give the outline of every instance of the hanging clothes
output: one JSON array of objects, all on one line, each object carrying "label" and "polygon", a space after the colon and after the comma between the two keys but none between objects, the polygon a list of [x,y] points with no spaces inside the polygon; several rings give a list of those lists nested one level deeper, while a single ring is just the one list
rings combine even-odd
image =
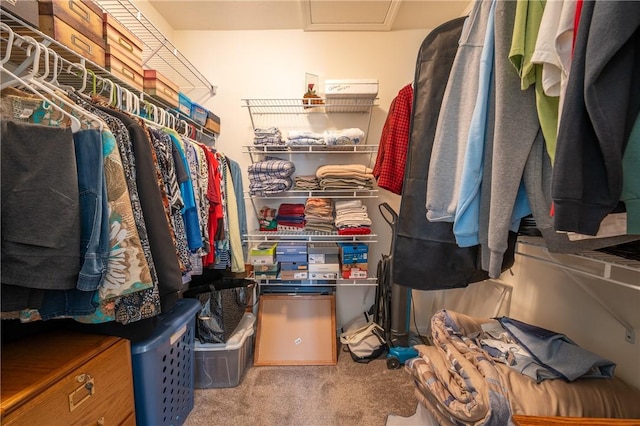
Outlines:
[{"label": "hanging clothes", "polygon": [[412,113],[413,95],[413,84],[408,84],[400,90],[392,102],[383,128],[373,173],[379,187],[386,189],[401,196],[404,177],[409,139],[410,123]]},{"label": "hanging clothes", "polygon": [[470,283],[486,279],[487,273],[479,269],[478,247],[461,248],[456,245],[451,222],[429,222],[426,217],[426,188],[432,147],[442,99],[466,18],[461,17],[446,23],[433,30],[424,40],[418,54],[414,84],[413,112],[402,198],[396,228],[396,235],[392,258],[393,282],[406,287],[421,290],[442,289],[466,286]]},{"label": "hanging clothes", "polygon": [[559,134],[553,178],[553,196],[555,209],[554,228],[560,231],[572,231],[595,236],[603,218],[615,208],[619,201],[622,188],[622,158],[632,127],[640,109],[640,69],[637,58],[640,54],[640,4],[636,2],[613,1],[609,2],[584,2],[582,8]]}]

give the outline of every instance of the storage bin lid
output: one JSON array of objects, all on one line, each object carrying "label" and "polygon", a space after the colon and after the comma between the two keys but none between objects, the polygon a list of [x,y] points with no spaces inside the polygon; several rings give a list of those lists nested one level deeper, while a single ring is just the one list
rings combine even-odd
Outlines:
[{"label": "storage bin lid", "polygon": [[199,351],[226,350],[235,350],[240,348],[244,345],[246,338],[254,334],[254,327],[256,319],[254,314],[246,312],[231,336],[226,343],[201,343],[196,340],[194,350]]},{"label": "storage bin lid", "polygon": [[145,340],[131,344],[131,350],[132,354],[139,354],[151,351],[169,341],[171,344],[180,338],[187,330],[190,322],[195,320],[195,316],[202,306],[197,299],[184,298],[176,301],[173,307],[167,312],[158,315],[158,323],[154,331],[152,336]]}]

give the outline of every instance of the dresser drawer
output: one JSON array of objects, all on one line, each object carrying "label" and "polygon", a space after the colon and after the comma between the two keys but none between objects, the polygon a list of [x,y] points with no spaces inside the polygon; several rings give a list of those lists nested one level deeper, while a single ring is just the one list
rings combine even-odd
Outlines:
[{"label": "dresser drawer", "polygon": [[[105,55],[104,42],[96,43],[93,39],[89,38],[79,30],[74,28],[56,16],[44,15],[40,15],[40,30],[57,41],[73,51],[103,68],[105,64]],[[77,62],[77,56],[70,55],[63,49],[57,49],[53,46],[60,55],[73,62]]]},{"label": "dresser drawer", "polygon": [[135,415],[130,345],[128,340],[105,336],[61,335],[54,338],[46,336],[35,343],[13,344],[2,348],[2,425],[38,425],[51,424],[70,425],[74,424],[135,425]]},{"label": "dresser drawer", "polygon": [[93,2],[89,0],[39,0],[39,15],[54,16],[69,25],[90,40],[104,48],[103,31],[103,14],[100,8]]}]

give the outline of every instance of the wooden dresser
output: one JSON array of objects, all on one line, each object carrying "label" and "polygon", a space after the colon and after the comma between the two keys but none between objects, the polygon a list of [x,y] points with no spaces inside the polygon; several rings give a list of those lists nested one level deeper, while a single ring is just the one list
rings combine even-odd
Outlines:
[{"label": "wooden dresser", "polygon": [[43,425],[47,424],[70,425],[135,425],[135,410],[130,345],[128,340],[116,337],[56,331],[32,336],[26,339],[3,344],[1,349],[0,404],[0,424],[5,425]]}]

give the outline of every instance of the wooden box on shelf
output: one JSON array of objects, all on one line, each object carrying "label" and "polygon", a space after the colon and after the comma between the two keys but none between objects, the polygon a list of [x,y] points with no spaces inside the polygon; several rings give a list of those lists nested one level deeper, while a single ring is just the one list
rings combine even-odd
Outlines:
[{"label": "wooden box on shelf", "polygon": [[36,28],[39,26],[39,14],[38,9],[39,5],[37,0],[4,0],[0,2],[0,8],[4,9],[23,20],[28,24]]},{"label": "wooden box on shelf", "polygon": [[152,96],[159,98],[168,104],[173,107],[178,107],[179,93],[179,87],[156,70],[145,69],[144,72],[144,92]]},{"label": "wooden box on shelf", "polygon": [[142,63],[143,42],[127,29],[110,14],[106,13],[103,16],[104,39],[106,44],[106,51],[105,64],[107,69],[117,78],[130,85],[139,91],[143,91],[144,75]]},{"label": "wooden box on shelf", "polygon": [[[65,1],[39,0],[39,29],[44,33],[76,53],[101,67],[105,66],[105,43],[103,37],[103,21],[101,9],[93,2],[89,0],[73,0]],[[76,62],[77,58],[61,49],[59,53],[70,60]]]},{"label": "wooden box on shelf", "polygon": [[118,337],[55,331],[3,344],[1,355],[1,372],[2,376],[0,405],[1,425],[98,424],[136,425],[130,342]]},{"label": "wooden box on shelf", "polygon": [[206,128],[217,134],[220,134],[220,118],[216,115],[210,111],[208,111],[207,120],[206,118],[205,128]]}]

